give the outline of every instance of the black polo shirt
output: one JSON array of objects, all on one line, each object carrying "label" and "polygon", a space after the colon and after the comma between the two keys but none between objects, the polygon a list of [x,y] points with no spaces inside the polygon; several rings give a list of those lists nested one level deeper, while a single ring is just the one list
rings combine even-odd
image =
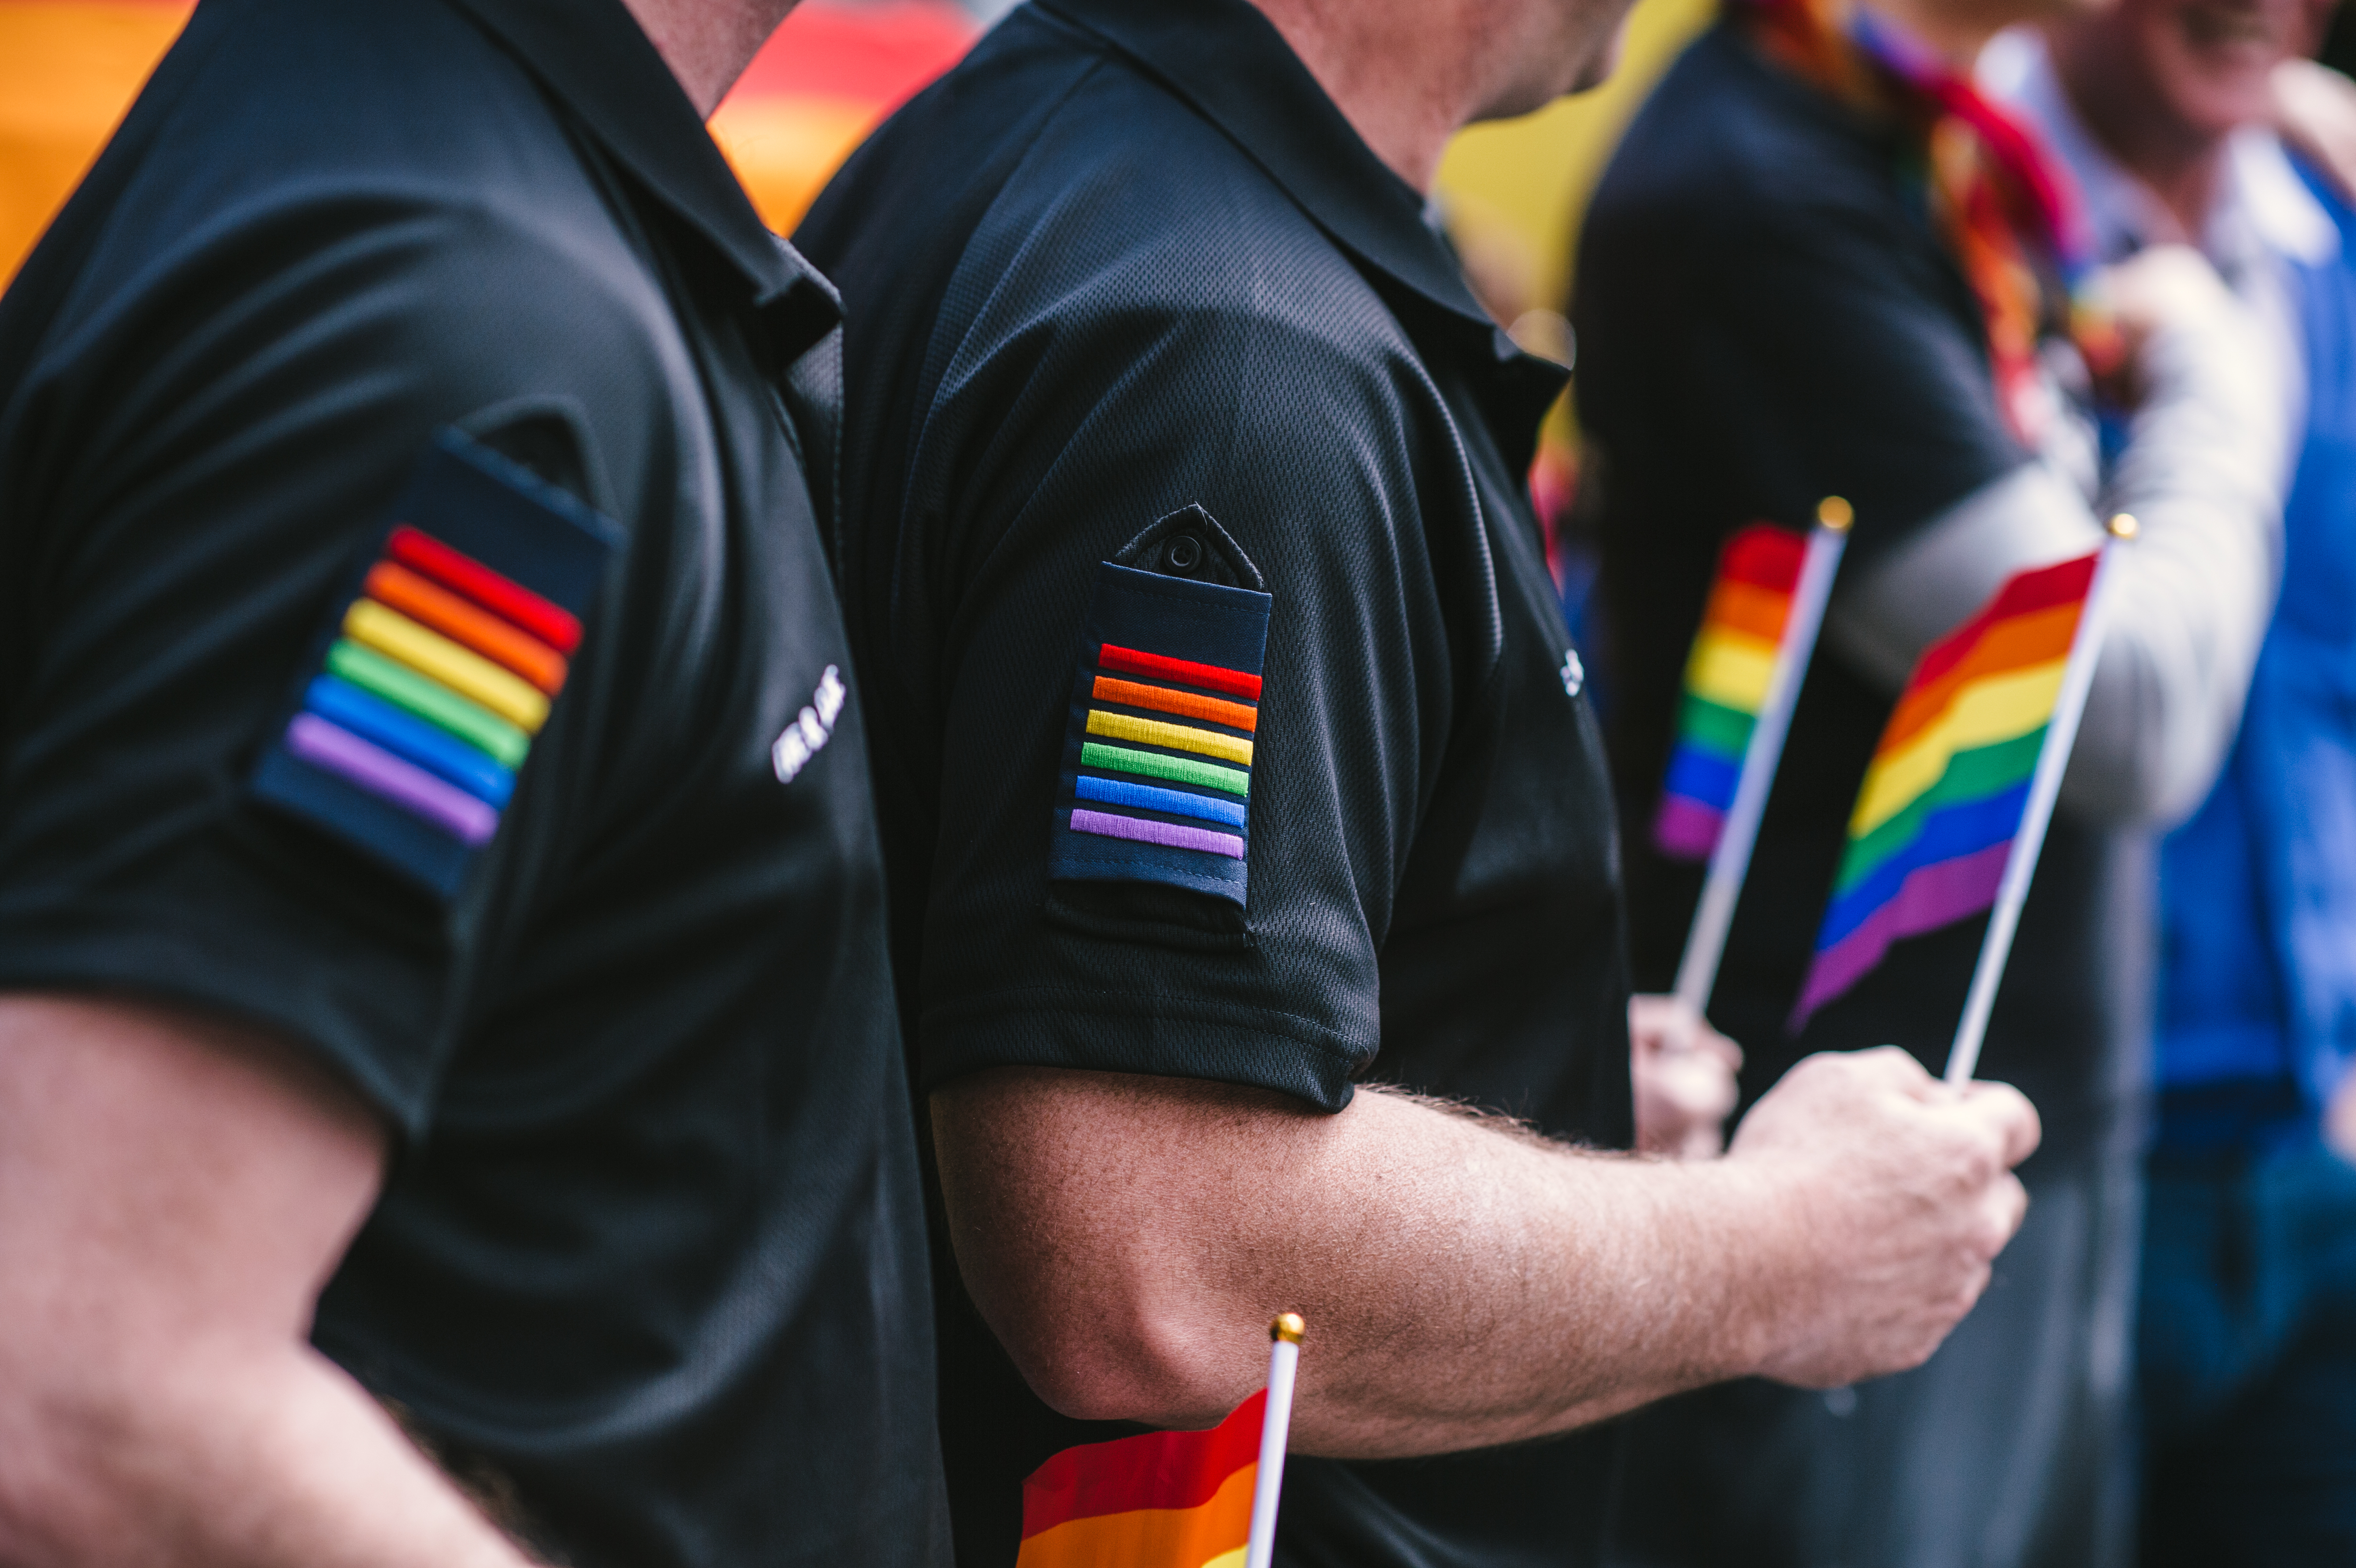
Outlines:
[{"label": "black polo shirt", "polygon": [[[1672,743],[1681,677],[1723,538],[1754,519],[1804,528],[1825,494],[1848,497],[1858,517],[1843,572],[1858,573],[1969,494],[2031,460],[1997,410],[1980,308],[1931,223],[1907,148],[1896,135],[1770,65],[1730,23],[1707,33],[1676,65],[1637,117],[1601,183],[1582,231],[1577,300],[1581,423],[1599,450],[1605,554],[1601,582],[1615,698],[1612,752],[1626,836],[1633,965],[1639,985],[1664,988],[1674,974],[1700,886],[1702,868],[1662,856],[1649,836]],[[1806,1052],[1900,1042],[1941,1069],[1987,924],[1984,916],[1898,944],[1878,968],[1792,1037],[1784,1030],[1811,958],[1858,785],[1896,695],[1864,679],[1827,637],[1809,669],[1730,938],[1710,1015],[1746,1048],[1745,1099],[1754,1098]],[[2134,1082],[2136,890],[2112,837],[2061,814],[2053,823],[1991,1020],[1982,1072],[2028,1092],[2045,1118],[2047,1156],[2102,1138]]]},{"label": "black polo shirt", "polygon": [[[1851,499],[1857,518],[1843,572],[1868,570],[1949,507],[2030,460],[1998,412],[1978,305],[1932,224],[1906,143],[1768,62],[1730,23],[1697,40],[1632,123],[1584,219],[1576,306],[1581,424],[1600,450],[1615,767],[1623,813],[1635,975],[1660,987],[1675,974],[1702,871],[1658,854],[1649,834],[1672,741],[1681,674],[1724,536],[1755,518],[1802,528],[1826,493]],[[1924,1367],[1828,1396],[1748,1379],[1663,1402],[1623,1424],[1625,1452],[1611,1562],[1736,1568],[2100,1562],[2124,1441],[2121,1349],[2134,1285],[2141,929],[2149,906],[2134,845],[2062,814],[2053,820],[1990,1023],[1980,1072],[2022,1087],[2043,1116],[2045,1143],[2022,1170],[2032,1205],[1985,1296]],[[1743,1100],[1752,1102],[1807,1051],[1899,1043],[1940,1070],[1966,995],[1986,916],[1897,944],[1874,971],[1793,1036],[1784,1029],[1808,966],[1858,786],[1895,695],[1861,677],[1828,635],[1809,667],[1709,1011],[1744,1046]]]},{"label": "black polo shirt", "polygon": [[[812,210],[799,242],[847,280],[844,584],[854,644],[870,690],[904,997],[922,1084],[1005,1063],[1136,1072],[1265,1087],[1334,1111],[1368,1078],[1505,1108],[1556,1134],[1618,1145],[1629,1137],[1623,965],[1611,802],[1599,744],[1521,479],[1559,371],[1519,355],[1476,307],[1415,192],[1377,161],[1262,16],[1241,0],[1060,0],[1024,6],[862,149]],[[1285,1561],[1416,1564],[1575,1560],[1598,1512],[1598,1440],[1582,1438],[1498,1454],[1387,1465],[1299,1461],[1286,1474]],[[962,1563],[1012,1562],[1023,1476],[1060,1446],[1114,1435],[1048,1413],[952,1289],[944,1304],[944,1424]]]},{"label": "black polo shirt", "polygon": [[920,1187],[891,997],[860,694],[828,579],[803,453],[831,456],[834,299],[822,279],[764,229],[659,58],[616,0],[208,0],[0,309],[0,984],[161,997],[249,1019],[317,1051],[402,1136],[387,1189],[320,1303],[316,1342],[408,1416],[462,1471],[504,1477],[543,1544],[581,1565],[932,1564],[944,1560]]}]

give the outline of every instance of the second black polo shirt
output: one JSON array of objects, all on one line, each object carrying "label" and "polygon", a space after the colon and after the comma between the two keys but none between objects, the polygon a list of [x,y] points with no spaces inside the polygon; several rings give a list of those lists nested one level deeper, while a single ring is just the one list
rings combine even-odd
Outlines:
[{"label": "second black polo shirt", "polygon": [[[1520,479],[1559,372],[1518,355],[1475,306],[1414,191],[1378,162],[1266,21],[1242,0],[1063,0],[1024,7],[869,144],[821,199],[798,239],[847,286],[845,535],[838,544],[853,640],[871,689],[903,990],[923,1085],[1005,1063],[1124,1071],[1264,1086],[1334,1111],[1369,1077],[1510,1110],[1555,1134],[1617,1145],[1629,1136],[1624,979],[1612,809],[1598,739]],[[1378,1565],[1578,1562],[1600,1515],[1603,1439],[1581,1437],[1511,1451],[1379,1465],[1300,1460],[1286,1473],[1283,1560]],[[1034,1399],[953,1287],[944,1303],[944,1423],[961,1563],[1012,1562],[1023,1475],[1059,1447],[1115,1434],[1058,1418]]]}]

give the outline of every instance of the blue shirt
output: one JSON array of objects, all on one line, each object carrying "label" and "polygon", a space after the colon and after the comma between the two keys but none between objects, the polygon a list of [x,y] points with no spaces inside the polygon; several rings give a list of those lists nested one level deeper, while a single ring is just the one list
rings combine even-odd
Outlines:
[{"label": "blue shirt", "polygon": [[2162,848],[2163,961],[2158,1067],[2162,1095],[2160,1145],[2177,1148],[2275,1140],[2309,1125],[2356,1050],[2356,619],[2349,612],[2356,601],[2356,210],[2311,176],[2307,181],[2340,231],[2339,254],[2318,263],[2293,262],[2309,395],[2307,426],[2286,513],[2283,595],[2258,662],[2240,737],[2211,798]]}]

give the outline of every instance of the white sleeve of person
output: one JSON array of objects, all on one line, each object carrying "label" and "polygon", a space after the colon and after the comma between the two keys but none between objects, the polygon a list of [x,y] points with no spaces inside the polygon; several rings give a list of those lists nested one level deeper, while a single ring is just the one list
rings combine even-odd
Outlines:
[{"label": "white sleeve of person", "polygon": [[[2114,824],[2173,825],[2199,806],[2231,746],[2279,582],[2282,514],[2299,377],[2297,345],[2272,313],[2237,302],[2193,254],[2176,250],[2162,266],[2195,265],[2201,276],[2166,275],[2167,324],[2150,335],[2138,363],[2146,394],[2112,474],[2102,510],[2134,514],[2140,534],[2116,559],[2115,611],[2063,787],[2062,801],[2081,818]],[[1968,495],[1836,592],[1827,619],[1828,640],[1869,678],[1897,691],[1923,649],[1965,619],[2013,572],[2086,553],[2104,537],[2094,506],[2052,461],[2034,461]]]}]

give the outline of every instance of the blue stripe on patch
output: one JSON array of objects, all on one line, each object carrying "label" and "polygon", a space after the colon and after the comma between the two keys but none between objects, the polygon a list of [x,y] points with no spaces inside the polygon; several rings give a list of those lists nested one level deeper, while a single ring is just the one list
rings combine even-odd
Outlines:
[{"label": "blue stripe on patch", "polygon": [[1081,799],[1140,807],[1214,821],[1239,827],[1246,824],[1245,804],[1108,778],[1082,775],[1076,780],[1076,795]]},{"label": "blue stripe on patch", "polygon": [[443,779],[493,806],[504,807],[513,792],[514,773],[479,749],[333,675],[322,675],[306,688],[305,708]]}]

